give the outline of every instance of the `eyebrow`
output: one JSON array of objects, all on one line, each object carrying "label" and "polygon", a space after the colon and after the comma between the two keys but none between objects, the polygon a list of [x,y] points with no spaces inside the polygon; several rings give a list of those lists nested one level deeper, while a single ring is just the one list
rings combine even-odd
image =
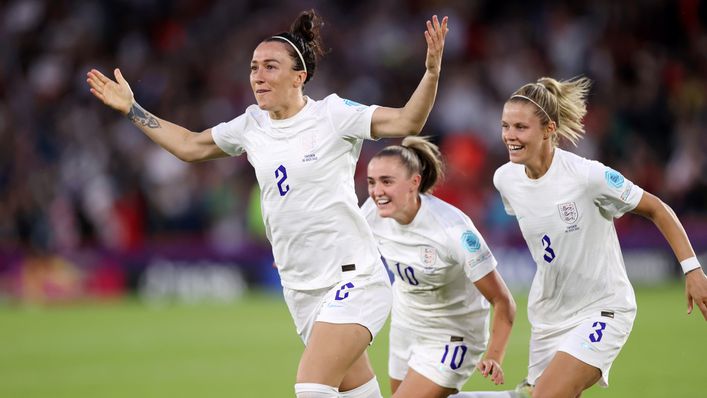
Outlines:
[{"label": "eyebrow", "polygon": [[[262,63],[273,62],[280,63],[280,61],[276,59],[266,59],[261,61]],[[258,62],[257,60],[253,60],[252,59],[251,64],[255,63],[259,63]]]}]

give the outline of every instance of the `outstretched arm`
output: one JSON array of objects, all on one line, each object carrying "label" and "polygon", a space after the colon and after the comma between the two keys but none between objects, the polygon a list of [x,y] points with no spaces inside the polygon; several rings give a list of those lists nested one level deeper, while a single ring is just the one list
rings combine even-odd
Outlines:
[{"label": "outstretched arm", "polygon": [[106,105],[124,114],[142,131],[151,139],[162,147],[182,160],[192,162],[229,156],[214,143],[210,128],[198,134],[175,124],[159,118],[146,111],[135,101],[133,93],[128,83],[121,74],[120,69],[114,69],[115,81],[107,77],[97,70],[93,69],[87,73],[87,80],[92,94]]},{"label": "outstretched arm", "polygon": [[[672,209],[658,198],[645,191],[639,203],[632,212],[650,219],[658,228],[670,245],[678,261],[696,262],[695,253],[690,243],[684,228]],[[688,314],[692,312],[694,303],[698,306],[704,317],[707,321],[707,277],[699,266],[686,273],[686,294],[688,310]]]},{"label": "outstretched arm", "polygon": [[501,365],[502,364],[513,323],[515,318],[516,306],[515,302],[505,283],[498,272],[494,270],[474,283],[476,287],[489,302],[493,307],[493,317],[491,327],[491,334],[487,351],[484,357],[476,366],[484,377],[491,376],[491,379],[496,385],[504,383],[504,377]]},{"label": "outstretched arm", "polygon": [[435,100],[441,68],[441,63],[445,39],[448,29],[447,25],[448,17],[443,17],[441,24],[435,14],[431,21],[427,20],[427,29],[424,34],[427,42],[427,52],[425,64],[426,70],[420,83],[404,107],[400,108],[379,107],[373,113],[371,125],[371,134],[374,138],[399,137],[419,134],[424,126],[433,106]]}]

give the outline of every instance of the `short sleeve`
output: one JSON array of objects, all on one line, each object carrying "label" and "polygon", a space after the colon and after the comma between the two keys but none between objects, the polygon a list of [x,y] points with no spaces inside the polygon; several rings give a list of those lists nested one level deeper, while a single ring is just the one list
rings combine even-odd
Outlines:
[{"label": "short sleeve", "polygon": [[493,183],[496,189],[499,193],[501,197],[504,209],[508,215],[515,216],[515,213],[510,203],[503,194],[502,187],[501,189],[502,181],[502,176],[501,169],[498,169],[494,174],[493,179]]},{"label": "short sleeve", "polygon": [[458,262],[462,265],[464,271],[467,276],[472,282],[476,282],[485,276],[496,268],[497,262],[483,238],[473,225],[470,219],[465,227],[459,226],[452,229],[451,234],[453,249],[452,251],[457,258]]},{"label": "short sleeve", "polygon": [[627,212],[631,211],[637,206],[643,195],[643,189],[634,184],[617,171],[610,168],[596,161],[592,161],[589,166],[588,175],[588,183],[589,189],[594,198],[594,202],[601,210],[605,214],[614,218],[620,217]]},{"label": "short sleeve", "polygon": [[368,106],[346,99],[344,99],[335,94],[330,94],[325,100],[329,117],[334,130],[340,137],[351,139],[372,139],[371,134],[371,122],[373,113],[378,106],[374,105]]},{"label": "short sleeve", "polygon": [[226,153],[232,156],[239,156],[245,152],[242,142],[242,138],[247,126],[247,114],[245,113],[228,122],[221,123],[211,129],[213,139],[217,146]]}]

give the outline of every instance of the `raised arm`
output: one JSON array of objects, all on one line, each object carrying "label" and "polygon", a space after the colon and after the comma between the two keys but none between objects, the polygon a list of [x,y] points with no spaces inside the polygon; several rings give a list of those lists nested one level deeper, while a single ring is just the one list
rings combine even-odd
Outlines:
[{"label": "raised arm", "polygon": [[[672,209],[658,198],[645,191],[639,203],[632,212],[648,218],[656,225],[671,247],[678,260],[683,264],[692,264],[699,265],[694,252],[684,228]],[[686,294],[688,310],[688,314],[692,312],[693,304],[697,305],[707,321],[707,277],[701,267],[697,267],[688,271],[686,275]]]},{"label": "raised arm", "polygon": [[121,74],[120,69],[114,69],[115,81],[107,77],[97,70],[93,69],[87,73],[87,80],[92,94],[106,105],[124,114],[142,131],[153,141],[183,161],[194,162],[229,156],[214,143],[210,128],[200,133],[193,132],[180,126],[157,117],[146,111],[135,101],[133,93],[128,83]]},{"label": "raised arm", "polygon": [[399,137],[419,134],[424,126],[434,104],[438,85],[445,39],[448,29],[447,25],[448,17],[443,18],[441,24],[435,14],[431,21],[427,21],[427,29],[424,33],[427,44],[427,52],[425,64],[426,70],[420,83],[404,107],[400,108],[378,107],[373,114],[371,124],[371,134],[374,138]]},{"label": "raised arm", "polygon": [[484,377],[491,376],[491,379],[496,385],[504,383],[504,377],[502,367],[501,367],[510,335],[516,312],[516,304],[508,288],[498,272],[494,270],[473,284],[490,303],[493,307],[493,317],[491,327],[491,334],[487,351],[484,357],[476,366]]}]

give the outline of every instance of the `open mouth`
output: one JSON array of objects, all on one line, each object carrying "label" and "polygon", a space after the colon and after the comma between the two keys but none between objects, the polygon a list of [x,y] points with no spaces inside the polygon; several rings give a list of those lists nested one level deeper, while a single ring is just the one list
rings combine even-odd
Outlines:
[{"label": "open mouth", "polygon": [[524,146],[520,145],[509,144],[507,147],[508,147],[509,152],[514,153],[512,152],[517,152],[525,148]]},{"label": "open mouth", "polygon": [[375,199],[375,202],[378,207],[384,206],[390,203],[390,199],[385,197],[381,198]]}]

